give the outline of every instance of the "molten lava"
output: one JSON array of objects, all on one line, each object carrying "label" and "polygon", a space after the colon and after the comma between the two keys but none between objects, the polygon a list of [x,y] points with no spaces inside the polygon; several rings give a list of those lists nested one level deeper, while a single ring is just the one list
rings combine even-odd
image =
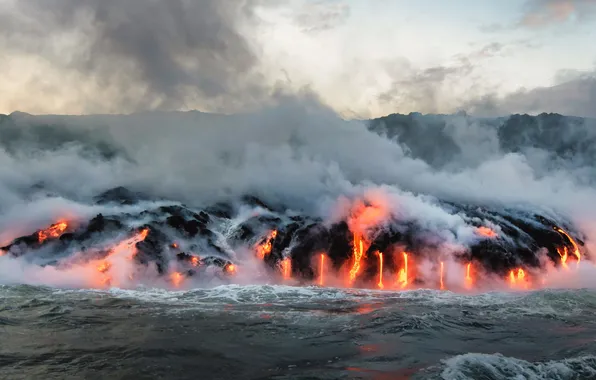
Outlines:
[{"label": "molten lava", "polygon": [[399,287],[404,288],[408,286],[408,275],[409,277],[408,268],[408,254],[405,252],[403,252],[403,261],[404,263],[402,268],[401,268],[398,273],[397,284]]},{"label": "molten lava", "polygon": [[182,282],[184,278],[182,274],[178,272],[174,272],[170,275],[170,279],[175,287],[179,287]]},{"label": "molten lava", "polygon": [[444,277],[444,264],[442,260],[440,263],[440,289],[443,290],[445,289],[444,284],[443,275]]},{"label": "molten lava", "polygon": [[191,264],[195,267],[199,266],[200,262],[200,258],[197,256],[193,256],[191,259]]},{"label": "molten lava", "polygon": [[383,281],[383,253],[381,252],[377,252],[379,259],[379,279],[378,286],[381,290],[382,289],[384,288]]},{"label": "molten lava", "polygon": [[567,261],[568,257],[568,248],[566,247],[562,247],[564,248],[557,248],[557,252],[559,253],[561,260],[561,264],[563,268],[568,269]]},{"label": "molten lava", "polygon": [[100,273],[104,273],[108,271],[111,267],[111,264],[108,262],[104,261],[98,265],[97,269]]},{"label": "molten lava", "polygon": [[528,287],[528,283],[526,279],[526,272],[521,268],[516,269],[518,270],[511,270],[509,276],[509,281],[511,286],[513,287],[519,285],[521,285],[525,287]]},{"label": "molten lava", "polygon": [[354,233],[353,244],[353,264],[351,269],[349,275],[350,284],[353,283],[361,269],[361,262],[364,254],[363,243],[362,239],[355,234]]},{"label": "molten lava", "polygon": [[282,273],[284,280],[288,280],[291,279],[292,268],[291,265],[292,265],[291,258],[287,257],[281,261],[281,265]]},{"label": "molten lava", "polygon": [[63,221],[52,225],[47,229],[38,231],[38,242],[41,243],[49,239],[57,239],[67,230],[68,226],[67,222]]},{"label": "molten lava", "polygon": [[264,259],[265,257],[271,253],[273,242],[277,235],[277,231],[276,230],[272,230],[261,244],[257,245],[256,250],[257,251],[257,255],[260,259]]},{"label": "molten lava", "polygon": [[236,272],[236,267],[235,265],[230,263],[224,267],[224,270],[226,273],[233,274]]},{"label": "molten lava", "polygon": [[495,238],[498,236],[496,232],[489,228],[484,226],[483,226],[476,228],[476,233],[481,236],[489,238]]},{"label": "molten lava", "polygon": [[466,267],[465,285],[468,289],[472,287],[473,283],[473,279],[471,275],[471,263],[468,263]]},{"label": "molten lava", "polygon": [[325,254],[321,253],[320,255],[319,274],[319,284],[320,286],[324,286],[324,280],[325,260]]},{"label": "molten lava", "polygon": [[554,227],[555,231],[556,231],[564,235],[569,241],[572,244],[573,248],[573,253],[577,259],[577,263],[578,267],[581,260],[581,254],[578,246],[574,239],[565,231],[562,229],[558,227]]}]

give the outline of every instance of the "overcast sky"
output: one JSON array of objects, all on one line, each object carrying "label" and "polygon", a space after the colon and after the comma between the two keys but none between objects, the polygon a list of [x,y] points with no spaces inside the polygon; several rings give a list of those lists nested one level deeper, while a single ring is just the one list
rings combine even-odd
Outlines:
[{"label": "overcast sky", "polygon": [[0,0],[0,113],[18,110],[33,113],[118,113],[152,109],[186,110],[193,109],[215,112],[234,112],[263,104],[278,88],[295,91],[307,87],[345,117],[371,117],[397,112],[451,113],[462,109],[483,114],[550,111],[596,117],[596,47],[596,0],[195,0]]}]

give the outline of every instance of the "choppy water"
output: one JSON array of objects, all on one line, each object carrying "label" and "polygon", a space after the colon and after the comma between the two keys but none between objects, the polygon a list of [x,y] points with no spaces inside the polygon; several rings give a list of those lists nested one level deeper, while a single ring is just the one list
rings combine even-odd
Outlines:
[{"label": "choppy water", "polygon": [[526,293],[498,293],[467,296],[444,292],[422,290],[396,293],[274,286],[226,286],[213,289],[178,292],[151,289],[98,291],[64,290],[25,286],[0,287],[0,379],[338,379],[596,379],[596,292],[591,290],[545,291]]}]

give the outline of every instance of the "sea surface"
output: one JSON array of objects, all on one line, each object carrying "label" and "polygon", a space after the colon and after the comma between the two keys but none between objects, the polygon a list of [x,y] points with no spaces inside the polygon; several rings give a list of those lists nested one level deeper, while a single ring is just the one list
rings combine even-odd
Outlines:
[{"label": "sea surface", "polygon": [[592,290],[564,290],[466,295],[430,290],[386,292],[309,287],[269,286],[225,286],[209,289],[176,292],[156,289],[89,291],[20,286],[0,286],[0,379],[11,379],[356,379],[596,379],[596,292]]}]

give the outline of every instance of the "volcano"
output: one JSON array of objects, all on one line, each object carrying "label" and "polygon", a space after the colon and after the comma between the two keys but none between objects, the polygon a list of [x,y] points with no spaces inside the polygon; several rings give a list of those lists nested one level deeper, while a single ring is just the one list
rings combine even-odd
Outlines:
[{"label": "volcano", "polygon": [[[45,266],[59,265],[65,252],[78,252],[78,263],[95,263],[99,273],[107,275],[103,285],[111,284],[109,274],[114,264],[108,260],[122,244],[129,246],[131,262],[140,267],[153,266],[159,275],[168,278],[176,287],[189,278],[199,278],[213,275],[226,282],[233,282],[237,271],[245,271],[241,250],[249,252],[274,274],[301,284],[324,283],[324,271],[344,278],[346,286],[410,287],[444,287],[443,278],[449,274],[444,265],[446,246],[450,245],[447,236],[464,233],[454,229],[430,230],[418,221],[404,220],[364,198],[351,200],[345,216],[332,222],[292,211],[280,205],[270,205],[255,196],[245,196],[234,202],[218,203],[198,210],[179,203],[155,199],[144,194],[118,186],[94,197],[96,205],[110,206],[113,210],[132,205],[138,212],[125,211],[97,215],[89,220],[60,220],[44,229],[17,238],[0,250],[3,254],[32,261],[43,254]],[[566,221],[518,209],[484,207],[434,200],[435,205],[449,214],[462,218],[473,235],[468,238],[469,244],[450,248],[451,259],[466,269],[465,282],[471,281],[471,267],[476,274],[473,280],[479,287],[486,278],[496,276],[514,282],[529,279],[536,283],[546,271],[545,260],[556,266],[566,266],[585,257],[584,244],[575,228]],[[415,268],[421,262],[431,263],[438,274],[431,278]]]}]

